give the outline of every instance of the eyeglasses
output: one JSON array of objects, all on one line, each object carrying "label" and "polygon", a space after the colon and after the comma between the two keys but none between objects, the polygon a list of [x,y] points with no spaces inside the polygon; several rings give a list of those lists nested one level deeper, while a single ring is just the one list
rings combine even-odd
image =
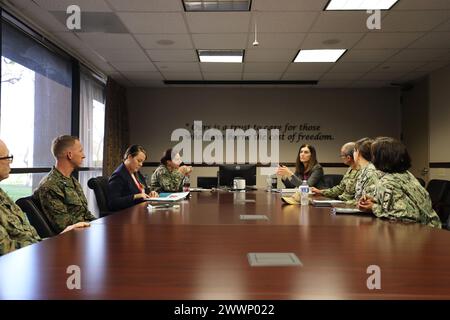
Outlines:
[{"label": "eyeglasses", "polygon": [[0,160],[10,160],[8,161],[13,162],[13,155],[6,155],[8,156],[0,157]]}]

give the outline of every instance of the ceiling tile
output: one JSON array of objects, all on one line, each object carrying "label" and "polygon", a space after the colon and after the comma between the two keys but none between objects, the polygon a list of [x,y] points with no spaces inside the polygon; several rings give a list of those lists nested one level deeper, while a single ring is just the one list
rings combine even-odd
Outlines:
[{"label": "ceiling tile", "polygon": [[399,49],[352,49],[348,51],[343,55],[339,62],[383,62],[396,53],[399,52]]},{"label": "ceiling tile", "polygon": [[160,71],[163,72],[199,72],[199,63],[193,62],[155,62],[155,64]]},{"label": "ceiling tile", "polygon": [[334,63],[291,63],[288,68],[286,72],[291,73],[297,73],[301,72],[312,73],[323,73],[327,71],[335,65]]},{"label": "ceiling tile", "polygon": [[376,73],[381,72],[393,73],[400,72],[410,72],[424,65],[424,62],[393,62],[387,61],[380,65],[375,69],[372,71]]},{"label": "ceiling tile", "polygon": [[243,80],[261,80],[265,81],[272,80],[280,80],[282,73],[244,73],[243,78]]},{"label": "ceiling tile", "polygon": [[206,12],[208,13],[200,12],[186,12],[186,18],[190,32],[195,33],[245,33],[249,31],[250,16],[250,12]]},{"label": "ceiling tile", "polygon": [[135,34],[136,39],[141,45],[145,49],[189,49],[193,48],[193,46],[189,34]]},{"label": "ceiling tile", "polygon": [[147,63],[143,62],[111,62],[111,63],[116,69],[120,71],[124,74],[126,72],[131,72],[150,71],[156,71],[156,69],[154,65],[150,62]]},{"label": "ceiling tile", "polygon": [[346,73],[332,72],[332,71],[327,73],[319,80],[356,80],[360,78],[365,74],[363,73],[349,73],[351,72]]},{"label": "ceiling tile", "polygon": [[400,32],[429,31],[431,30],[448,19],[448,14],[444,11],[438,11],[424,10],[422,11],[403,11],[391,12],[386,18],[382,20],[381,24],[381,28],[383,32]]},{"label": "ceiling tile", "polygon": [[391,81],[386,81],[380,80],[382,81],[372,80],[356,80],[358,81],[354,81],[350,86],[352,88],[377,88],[386,87],[390,86]]},{"label": "ceiling tile", "polygon": [[404,10],[416,10],[445,9],[450,10],[450,2],[447,0],[409,0],[405,1],[400,1],[393,7],[393,11]]},{"label": "ceiling tile", "polygon": [[246,50],[245,55],[245,59],[246,63],[251,62],[292,62],[295,57],[297,50],[293,49],[265,49],[258,48],[254,49],[250,49]]},{"label": "ceiling tile", "polygon": [[304,41],[301,46],[302,49],[349,49],[353,47],[364,35],[364,33],[309,33],[306,37]]},{"label": "ceiling tile", "polygon": [[[257,16],[257,26],[258,32],[300,32],[300,33],[308,31],[319,13],[311,12],[260,12]],[[253,31],[253,27],[250,29]]]},{"label": "ceiling tile", "polygon": [[365,75],[360,79],[362,80],[366,80],[385,81],[392,81],[399,78],[404,75],[405,75],[405,72],[391,73],[386,72],[382,73],[378,72],[372,72]]},{"label": "ceiling tile", "polygon": [[243,63],[200,63],[200,67],[203,73],[238,73],[242,72],[243,67]]},{"label": "ceiling tile", "polygon": [[[306,33],[259,33],[258,31],[257,37],[259,44],[257,48],[268,49],[298,49],[304,40]],[[254,40],[254,35],[253,33],[249,35],[247,47],[250,48],[255,48],[252,44]]]},{"label": "ceiling tile", "polygon": [[[449,20],[443,23],[439,26],[432,31],[450,31],[450,17]],[[449,14],[450,16],[450,13]]]},{"label": "ceiling tile", "polygon": [[442,68],[450,64],[450,61],[434,61],[436,62],[431,62],[423,65],[416,69],[415,71],[420,72],[431,72]]},{"label": "ceiling tile", "polygon": [[[365,11],[324,11],[320,13],[319,17],[312,28],[310,32],[330,32],[334,33],[339,32],[357,32],[359,33],[368,31],[366,24],[366,22],[369,16]],[[382,16],[386,14],[383,12]]]},{"label": "ceiling tile", "polygon": [[320,80],[316,87],[321,88],[344,88],[349,87],[352,82],[353,81],[347,80]]},{"label": "ceiling tile", "polygon": [[328,0],[276,0],[278,1],[270,0],[256,0],[252,6],[252,10],[255,11],[322,11],[325,7]]},{"label": "ceiling tile", "polygon": [[215,73],[203,72],[203,76],[204,80],[241,80],[242,76],[242,73]]},{"label": "ceiling tile", "polygon": [[72,32],[54,32],[53,34],[55,37],[71,47],[74,48],[84,47],[85,45],[82,41],[77,35],[76,33]]},{"label": "ceiling tile", "polygon": [[202,74],[199,72],[163,72],[163,74],[166,80],[203,80]]},{"label": "ceiling tile", "polygon": [[162,80],[136,80],[132,82],[133,85],[131,86],[136,87],[140,87],[147,88],[151,87],[153,88],[157,87],[161,88],[162,87],[166,87],[166,86]]},{"label": "ceiling tile", "polygon": [[246,48],[247,38],[248,35],[245,33],[240,33],[230,34],[222,33],[220,34],[193,34],[192,37],[194,44],[195,48],[200,49],[242,49]]},{"label": "ceiling tile", "polygon": [[281,73],[285,71],[289,64],[288,62],[284,63],[276,62],[269,62],[265,63],[259,62],[246,62],[244,68],[245,73]]},{"label": "ceiling tile", "polygon": [[448,49],[404,49],[394,56],[389,59],[388,62],[392,61],[393,62],[403,62],[426,61],[432,61],[450,52]]},{"label": "ceiling tile", "polygon": [[105,60],[112,62],[149,62],[149,59],[145,53],[139,48],[132,48],[134,49],[126,48],[122,48],[118,49],[95,49]]},{"label": "ceiling tile", "polygon": [[131,81],[140,80],[158,80],[162,79],[162,74],[161,76],[160,72],[154,71],[129,71],[127,72],[121,72],[127,79]]},{"label": "ceiling tile", "polygon": [[149,55],[152,61],[163,61],[184,62],[198,62],[198,58],[197,55],[194,50],[146,50]]},{"label": "ceiling tile", "polygon": [[318,72],[314,73],[303,72],[305,73],[285,73],[282,78],[282,80],[319,80],[323,74],[323,73]]},{"label": "ceiling tile", "polygon": [[412,73],[408,73],[394,80],[395,82],[399,82],[414,81],[424,77],[428,75],[427,74],[426,72],[410,72]]},{"label": "ceiling tile", "polygon": [[104,0],[56,0],[58,1],[52,0],[32,0],[36,3],[43,8],[49,11],[66,11],[70,5],[79,5],[81,12],[85,11],[90,12],[110,12],[112,11],[107,5]]},{"label": "ceiling tile", "polygon": [[393,48],[393,49],[406,47],[421,36],[424,34],[422,33],[391,33],[375,32],[371,32],[365,35],[360,42],[353,48],[358,49],[386,49]]},{"label": "ceiling tile", "polygon": [[183,7],[180,0],[126,0],[107,0],[116,11],[127,11],[144,12],[148,11],[157,12],[169,12],[184,11]]},{"label": "ceiling tile", "polygon": [[362,62],[354,63],[340,62],[340,61],[336,64],[335,64],[331,70],[333,72],[340,72],[344,73],[348,72],[353,73],[363,73],[368,72],[380,64],[377,62]]},{"label": "ceiling tile", "polygon": [[99,33],[79,33],[78,36],[90,46],[96,49],[118,49],[127,48],[140,49],[137,43],[130,34],[121,34]]},{"label": "ceiling tile", "polygon": [[131,33],[169,33],[169,34],[173,33],[177,34],[182,33],[187,33],[185,22],[181,13],[159,13],[137,12],[135,13],[125,12],[116,13]]},{"label": "ceiling tile", "polygon": [[433,32],[427,34],[410,45],[410,48],[445,48],[450,49],[450,32]]}]

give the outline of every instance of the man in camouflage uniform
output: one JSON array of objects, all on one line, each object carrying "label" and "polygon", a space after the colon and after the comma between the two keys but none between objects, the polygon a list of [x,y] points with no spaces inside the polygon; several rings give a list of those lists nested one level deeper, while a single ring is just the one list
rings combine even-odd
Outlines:
[{"label": "man in camouflage uniform", "polygon": [[[30,224],[26,216],[22,211],[0,187],[0,256],[15,250],[40,241],[41,240],[35,229]],[[10,162],[12,162],[12,156],[8,156],[9,152],[4,142],[0,140],[0,181],[8,178],[10,170]]]},{"label": "man in camouflage uniform", "polygon": [[333,187],[328,189],[320,190],[316,188],[311,188],[312,192],[316,194],[322,195],[326,197],[331,198],[347,201],[354,199],[355,195],[355,189],[356,181],[359,177],[360,171],[357,167],[353,157],[353,152],[355,144],[354,142],[350,142],[343,145],[341,149],[341,158],[343,159],[343,163],[349,167],[339,184]]},{"label": "man in camouflage uniform", "polygon": [[51,222],[54,228],[57,232],[61,232],[68,226],[80,222],[91,221],[95,218],[88,209],[87,200],[79,183],[75,178],[71,176],[72,172],[81,166],[82,162],[85,157],[82,146],[78,138],[65,135],[56,138],[52,144],[52,152],[56,160],[56,164],[48,175],[42,179],[37,189],[34,193],[34,197],[39,200],[43,211]]}]

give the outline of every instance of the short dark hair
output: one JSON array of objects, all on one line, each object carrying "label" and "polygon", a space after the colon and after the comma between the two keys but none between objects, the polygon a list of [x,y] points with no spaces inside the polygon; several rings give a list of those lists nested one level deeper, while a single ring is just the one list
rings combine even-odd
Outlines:
[{"label": "short dark hair", "polygon": [[124,156],[124,160],[125,160],[129,157],[128,156],[136,157],[141,151],[145,156],[145,160],[147,158],[147,154],[144,148],[140,145],[130,145],[125,152]]},{"label": "short dark hair", "polygon": [[62,135],[57,137],[52,141],[52,143],[51,150],[54,157],[58,159],[64,156],[64,152],[69,148],[72,147],[79,138],[75,136],[67,135]]},{"label": "short dark hair", "polygon": [[408,170],[411,166],[411,159],[405,145],[401,142],[393,138],[389,137],[380,137],[376,138],[371,147],[372,153],[372,162],[377,169],[384,172],[391,173],[402,173]]},{"label": "short dark hair", "polygon": [[167,162],[172,160],[172,148],[165,150],[161,159],[160,160],[161,164],[166,165],[167,165]]},{"label": "short dark hair", "polygon": [[362,156],[365,160],[370,161],[372,160],[371,146],[373,142],[373,140],[367,137],[360,139],[357,141],[355,143],[354,149],[359,152],[360,156]]}]

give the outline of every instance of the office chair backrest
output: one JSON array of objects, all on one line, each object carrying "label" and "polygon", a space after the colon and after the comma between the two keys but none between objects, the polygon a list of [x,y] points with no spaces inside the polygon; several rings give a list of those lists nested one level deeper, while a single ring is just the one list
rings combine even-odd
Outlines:
[{"label": "office chair backrest", "polygon": [[210,189],[211,188],[216,188],[218,184],[218,178],[216,177],[197,177],[197,187],[202,188]]},{"label": "office chair backrest", "polygon": [[335,186],[339,184],[341,181],[343,177],[343,175],[335,174],[325,174],[323,177],[325,188],[330,188]]},{"label": "office chair backrest", "polygon": [[434,208],[435,208],[440,205],[441,205],[450,187],[450,181],[445,180],[433,179],[434,180],[430,180],[426,188],[430,196],[433,207]]},{"label": "office chair backrest", "polygon": [[29,196],[27,197],[21,198],[16,201],[16,203],[22,210],[26,215],[31,225],[34,227],[41,238],[46,238],[51,237],[57,234],[53,229],[50,222],[41,209],[40,205],[37,200],[32,197],[34,196]]},{"label": "office chair backrest", "polygon": [[107,192],[108,182],[108,177],[100,176],[96,177],[95,177],[88,180],[88,187],[93,190],[95,195],[98,207],[100,212],[99,213],[100,217],[106,216],[110,213],[107,202],[107,198],[108,190]]}]

